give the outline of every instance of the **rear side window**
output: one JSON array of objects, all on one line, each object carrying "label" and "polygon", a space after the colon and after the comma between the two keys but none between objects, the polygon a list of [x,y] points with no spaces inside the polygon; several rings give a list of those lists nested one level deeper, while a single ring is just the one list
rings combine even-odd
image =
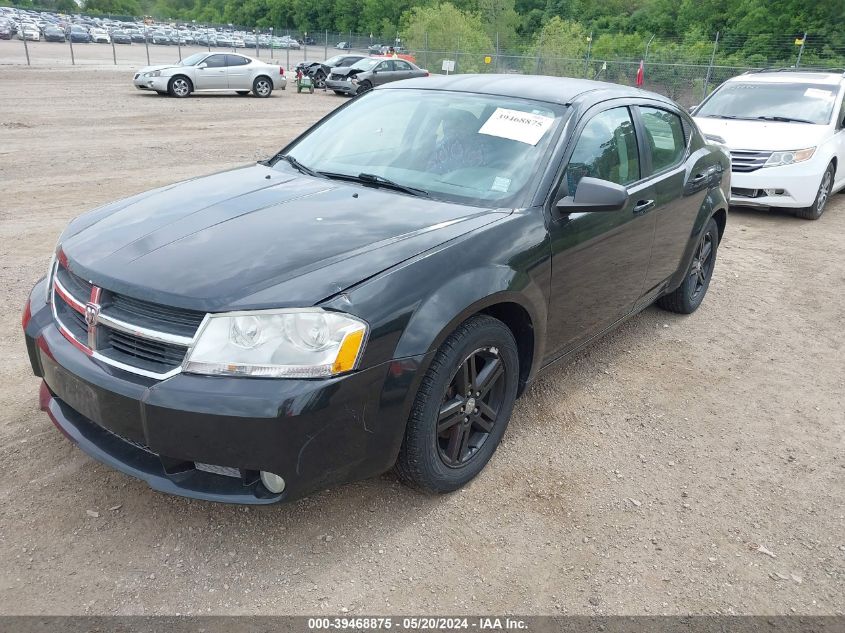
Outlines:
[{"label": "rear side window", "polygon": [[407,71],[411,70],[411,66],[407,62],[396,60],[392,63],[394,64],[394,69],[398,71]]},{"label": "rear side window", "polygon": [[586,124],[577,143],[565,173],[568,195],[574,196],[579,182],[584,177],[593,177],[623,185],[632,183],[640,179],[640,168],[636,135],[628,108],[620,107],[599,113]]},{"label": "rear side window", "polygon": [[226,55],[228,67],[248,65],[249,60],[241,56],[237,55]]},{"label": "rear side window", "polygon": [[678,165],[683,159],[686,147],[685,137],[682,122],[676,114],[660,109],[640,106],[640,112],[645,130],[646,144],[652,156],[652,164],[653,172],[657,173]]}]

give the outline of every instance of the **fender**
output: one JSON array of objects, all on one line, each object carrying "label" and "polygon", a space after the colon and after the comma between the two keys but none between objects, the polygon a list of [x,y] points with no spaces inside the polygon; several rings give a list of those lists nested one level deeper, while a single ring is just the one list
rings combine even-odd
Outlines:
[{"label": "fender", "polygon": [[[691,263],[697,245],[705,226],[710,219],[720,211],[727,213],[729,203],[721,187],[712,187],[708,192],[701,205],[692,228],[691,233],[678,269],[668,282],[666,289],[667,293],[672,292],[680,286]],[[720,242],[723,235],[719,234]]]},{"label": "fender", "polygon": [[532,363],[526,376],[530,379],[537,371],[545,344],[547,313],[547,298],[541,287],[527,274],[502,265],[471,269],[452,279],[418,305],[406,327],[396,347],[395,356],[398,358],[426,353],[438,349],[452,331],[469,317],[495,305],[507,303],[519,305],[529,316],[533,333]]}]

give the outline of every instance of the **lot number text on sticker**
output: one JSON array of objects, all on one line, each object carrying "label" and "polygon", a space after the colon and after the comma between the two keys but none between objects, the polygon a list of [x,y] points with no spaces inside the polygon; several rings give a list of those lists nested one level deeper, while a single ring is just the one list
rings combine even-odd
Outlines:
[{"label": "lot number text on sticker", "polygon": [[535,146],[554,122],[554,118],[538,114],[503,108],[498,108],[479,130],[479,133],[514,140]]}]

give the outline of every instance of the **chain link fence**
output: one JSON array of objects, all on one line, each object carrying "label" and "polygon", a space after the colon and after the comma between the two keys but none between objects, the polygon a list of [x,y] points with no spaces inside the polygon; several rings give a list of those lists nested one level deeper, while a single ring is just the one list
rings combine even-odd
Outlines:
[{"label": "chain link fence", "polygon": [[[239,52],[290,68],[304,60],[321,61],[340,53],[378,54],[380,47],[394,46],[401,55],[411,55],[417,64],[433,73],[453,72],[462,73],[508,73],[588,78],[634,86],[641,62],[644,69],[644,88],[666,95],[684,106],[695,105],[721,83],[732,76],[763,67],[802,67],[841,70],[845,63],[845,47],[814,39],[811,34],[801,34],[799,38],[783,35],[757,35],[752,39],[719,33],[710,41],[658,40],[644,36],[623,36],[633,40],[627,55],[599,55],[592,43],[602,36],[592,32],[582,54],[562,57],[536,41],[511,41],[501,46],[498,34],[489,40],[497,43],[487,49],[469,50],[459,42],[437,49],[428,46],[429,36],[409,47],[398,33],[389,36],[330,31],[299,31],[281,28],[251,28],[232,25],[200,25],[189,23],[147,25],[135,22],[142,30],[143,38],[136,38],[130,43],[117,43],[113,40],[101,43],[31,41],[16,39],[0,42],[0,63],[39,65],[64,64],[80,65],[109,64],[136,67],[175,62],[193,53],[204,51],[226,51]],[[631,55],[630,48],[643,50],[641,55]]]}]

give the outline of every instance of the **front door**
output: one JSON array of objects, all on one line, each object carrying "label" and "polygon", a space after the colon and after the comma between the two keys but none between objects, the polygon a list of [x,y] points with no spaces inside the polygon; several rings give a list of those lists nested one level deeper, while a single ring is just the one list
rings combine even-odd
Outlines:
[{"label": "front door", "polygon": [[564,195],[574,196],[581,178],[588,176],[620,184],[628,189],[629,203],[620,211],[576,211],[551,219],[552,282],[548,321],[548,362],[580,346],[632,311],[641,294],[651,253],[654,229],[654,193],[651,185],[643,179],[640,150],[630,108],[624,106],[607,109],[589,116],[587,122],[579,124],[578,138],[552,203]]},{"label": "front door", "polygon": [[207,57],[203,60],[205,67],[197,68],[196,73],[195,90],[215,90],[226,89],[228,85],[226,67],[226,55],[222,54],[215,54]]}]

